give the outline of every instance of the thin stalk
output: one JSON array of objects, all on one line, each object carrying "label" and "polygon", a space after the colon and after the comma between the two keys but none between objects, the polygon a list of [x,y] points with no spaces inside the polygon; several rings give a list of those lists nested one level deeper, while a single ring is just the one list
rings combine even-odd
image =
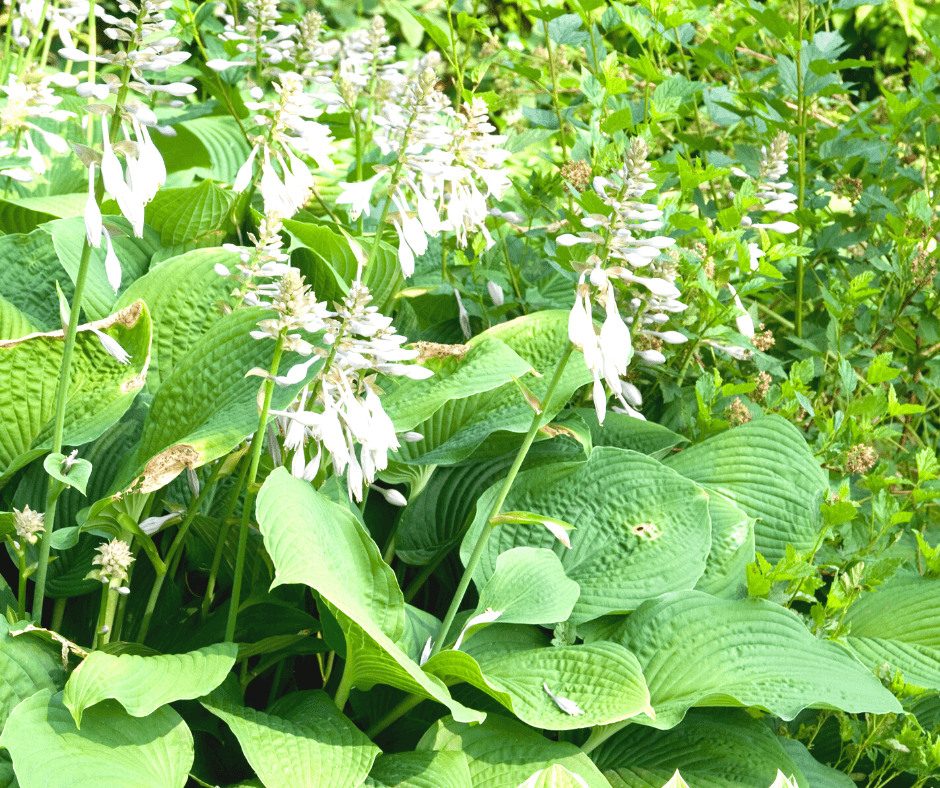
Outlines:
[{"label": "thin stalk", "polygon": [[[475,569],[482,555],[487,542],[494,528],[489,522],[500,513],[502,506],[535,438],[542,421],[542,412],[535,412],[529,429],[499,492],[464,571],[431,652],[431,657],[438,653],[445,642],[450,628],[466,592]],[[550,403],[573,349],[573,345],[569,342],[558,364],[543,400],[545,407]]]},{"label": "thin stalk", "polygon": [[[91,246],[85,238],[75,284],[75,292],[70,309],[71,317],[67,326],[57,391],[52,445],[50,450],[51,454],[61,453],[63,444],[65,415],[72,363],[81,308],[91,257]],[[56,502],[63,485],[57,483],[50,477],[47,495],[45,518],[46,527],[40,544],[36,583],[34,593],[32,614],[37,623],[41,623],[42,612],[51,546],[51,539],[55,521]]]},{"label": "thin stalk", "polygon": [[219,536],[201,608],[201,617],[204,622],[207,617],[214,597],[214,590],[224,550],[231,524],[231,518],[233,514],[250,465],[250,458],[242,458],[241,467],[238,477],[232,490],[220,523],[220,529]]},{"label": "thin stalk", "polygon": [[[252,441],[252,454],[248,473],[246,498],[240,526],[231,600],[225,634],[225,641],[233,643],[241,591],[241,585],[245,562],[250,516],[254,496],[250,490],[254,484],[266,436],[266,428],[274,387],[274,381],[269,379],[264,381],[264,397],[259,422],[259,427]],[[277,374],[284,347],[284,341],[287,329],[281,330],[276,343],[273,360],[269,371],[273,377]]]},{"label": "thin stalk", "polygon": [[[96,0],[89,0],[88,37],[88,48],[89,54],[93,57],[97,55],[97,35],[95,9],[97,4]],[[96,79],[97,62],[92,59],[86,64],[88,81],[89,84],[94,84]],[[89,117],[86,132],[86,142],[87,146],[91,147],[94,140],[94,125]],[[88,101],[97,101],[93,97]]]},{"label": "thin stalk", "polygon": [[64,620],[64,615],[67,599],[63,597],[55,600],[53,615],[50,627],[51,630],[57,632],[61,630],[62,621]]},{"label": "thin stalk", "polygon": [[340,682],[335,694],[334,699],[335,704],[340,711],[344,710],[352,685],[354,660],[350,653],[344,663],[343,671]]},{"label": "thin stalk", "polygon": [[[796,53],[795,61],[797,76],[797,86],[798,94],[797,98],[798,124],[800,131],[797,136],[798,148],[799,185],[798,192],[798,205],[800,210],[804,207],[806,179],[805,171],[806,165],[806,134],[804,126],[805,120],[805,102],[802,65],[802,39],[804,19],[803,0],[798,0],[798,26],[800,46]],[[796,305],[794,326],[797,337],[802,337],[802,327],[804,272],[804,259],[802,254],[797,257]],[[802,242],[803,231],[801,226],[798,244]]]},{"label": "thin stalk", "polygon": [[22,544],[17,552],[19,576],[17,603],[17,611],[18,619],[22,621],[26,618],[26,597],[27,593],[26,550]]},{"label": "thin stalk", "polygon": [[517,300],[524,314],[528,314],[528,310],[523,300],[522,293],[513,267],[509,256],[508,243],[502,232],[500,223],[498,220],[494,225],[501,243],[504,259]]},{"label": "thin stalk", "polygon": [[[542,19],[545,38],[545,42],[548,59],[552,89],[552,102],[559,125],[559,139],[562,151],[562,161],[567,163],[568,159],[567,147],[565,139],[563,120],[560,105],[558,99],[558,89],[555,65],[547,20]],[[539,5],[540,11],[544,11],[544,5],[542,0],[539,0]]]},{"label": "thin stalk", "polygon": [[368,729],[366,733],[367,737],[372,739],[390,725],[425,699],[421,695],[409,694],[380,720]]},{"label": "thin stalk", "polygon": [[93,648],[97,649],[101,643],[101,639],[104,633],[102,631],[104,627],[109,603],[109,594],[110,588],[108,582],[102,585],[102,592],[95,632],[93,640]]}]

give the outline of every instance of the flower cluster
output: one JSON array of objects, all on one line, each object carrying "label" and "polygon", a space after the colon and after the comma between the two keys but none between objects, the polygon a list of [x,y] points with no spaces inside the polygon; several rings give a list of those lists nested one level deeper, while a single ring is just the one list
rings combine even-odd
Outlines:
[{"label": "flower cluster", "polygon": [[13,511],[13,517],[14,529],[17,537],[21,544],[24,542],[31,545],[35,545],[39,538],[39,535],[45,530],[44,525],[44,514],[33,510],[27,504],[22,511],[15,509]]},{"label": "flower cluster", "polygon": [[221,263],[215,266],[215,272],[222,276],[231,276],[239,283],[232,293],[233,297],[250,305],[256,305],[260,302],[256,292],[258,288],[257,278],[268,279],[285,275],[291,268],[288,262],[289,256],[283,252],[282,223],[280,218],[275,212],[269,212],[261,219],[257,236],[249,232],[248,236],[253,245],[252,249],[226,244],[222,247],[239,255],[239,262],[234,273]]},{"label": "flower cluster", "polygon": [[118,538],[99,545],[96,549],[99,554],[93,560],[93,565],[101,568],[92,570],[87,577],[92,579],[96,579],[103,583],[108,583],[115,587],[128,580],[128,570],[135,559],[131,552],[128,543]]},{"label": "flower cluster", "polygon": [[245,103],[248,108],[259,113],[253,120],[264,132],[255,138],[249,158],[238,171],[233,188],[237,191],[244,191],[252,182],[255,158],[261,157],[260,186],[266,213],[273,211],[283,218],[290,217],[306,204],[312,193],[313,177],[308,167],[298,156],[305,155],[311,157],[320,168],[326,169],[332,166],[330,155],[333,151],[331,133],[327,127],[313,120],[321,114],[321,110],[313,106],[316,96],[304,92],[304,79],[294,71],[279,74],[278,82],[273,85],[278,99],[271,101],[261,101],[262,95],[259,87],[254,89],[256,100]]}]

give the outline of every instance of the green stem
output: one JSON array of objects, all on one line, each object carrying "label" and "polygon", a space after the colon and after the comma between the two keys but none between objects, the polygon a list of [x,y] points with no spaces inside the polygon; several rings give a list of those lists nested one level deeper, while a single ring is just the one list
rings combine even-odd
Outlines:
[{"label": "green stem", "polygon": [[[798,162],[799,172],[798,205],[801,211],[804,205],[806,180],[805,173],[806,164],[805,145],[805,103],[802,64],[802,39],[804,19],[803,0],[798,1],[798,21],[799,41],[800,45],[796,53],[795,61],[797,77],[797,91],[798,116],[797,123],[800,131],[797,137],[798,145]],[[803,296],[804,282],[804,259],[802,253],[797,259],[796,306],[794,323],[796,337],[802,337]],[[798,244],[802,242],[802,227]]]},{"label": "green stem", "polygon": [[163,572],[158,572],[148,600],[136,640],[137,643],[143,644],[148,633],[153,614],[161,591],[167,575],[165,568]]},{"label": "green stem", "polygon": [[101,643],[101,640],[104,633],[102,631],[105,623],[109,601],[109,584],[105,583],[102,587],[102,594],[93,642],[93,648],[97,649]]},{"label": "green stem", "polygon": [[[231,600],[225,634],[225,641],[233,643],[243,576],[251,510],[254,497],[251,488],[255,480],[266,436],[266,429],[274,386],[274,380],[264,380],[264,397],[259,422],[259,426],[252,441],[251,457],[247,480],[247,492],[240,527],[234,574]],[[283,350],[287,329],[282,329],[278,337],[270,370],[272,377],[277,374]]]},{"label": "green stem", "polygon": [[[50,451],[54,454],[61,453],[63,443],[65,414],[70,382],[70,375],[82,302],[91,258],[91,247],[85,238],[75,284],[75,292],[70,309],[71,316],[67,327],[58,383],[54,419],[53,441]],[[37,623],[41,623],[42,612],[51,546],[51,539],[55,521],[56,502],[62,486],[50,477],[48,487],[45,520],[46,527],[40,544],[38,565],[32,612],[33,616]]]},{"label": "green stem", "polygon": [[[559,125],[559,139],[562,151],[562,160],[565,164],[568,160],[567,146],[565,139],[563,119],[560,106],[558,99],[558,92],[556,72],[551,41],[549,33],[548,22],[543,18],[543,26],[545,37],[545,42],[552,86],[552,102]],[[539,5],[540,11],[544,11],[544,5],[542,0],[539,0]]]},{"label": "green stem", "polygon": [[24,545],[20,544],[20,548],[16,551],[18,560],[19,577],[17,601],[17,611],[18,619],[22,621],[26,618],[26,598],[27,590],[26,557],[26,550]]},{"label": "green stem", "polygon": [[[447,639],[448,633],[471,580],[474,571],[482,555],[487,542],[494,528],[489,522],[500,513],[503,504],[542,423],[543,412],[536,412],[529,429],[499,492],[464,571],[431,652],[431,657],[438,653]],[[543,400],[543,409],[549,405],[571,354],[574,346],[569,342],[558,364]]]},{"label": "green stem", "polygon": [[335,704],[340,711],[344,710],[352,685],[354,660],[350,652],[344,664],[342,676],[334,697]]},{"label": "green stem", "polygon": [[423,701],[425,698],[419,695],[409,694],[387,714],[380,720],[367,730],[366,735],[372,739],[390,725],[406,713]]},{"label": "green stem", "polygon": [[597,726],[593,728],[587,740],[581,748],[581,752],[587,754],[591,752],[602,743],[631,723],[632,720],[629,719],[606,725]]},{"label": "green stem", "polygon": [[64,617],[65,607],[68,600],[64,597],[56,599],[55,603],[52,620],[50,627],[52,631],[59,632],[61,628]]}]

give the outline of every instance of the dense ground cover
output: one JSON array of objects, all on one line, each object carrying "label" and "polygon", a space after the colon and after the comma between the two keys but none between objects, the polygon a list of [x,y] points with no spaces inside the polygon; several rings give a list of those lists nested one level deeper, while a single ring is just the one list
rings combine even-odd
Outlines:
[{"label": "dense ground cover", "polygon": [[940,785],[940,544],[938,224],[938,9],[918,2],[605,2],[303,4],[27,1],[4,6],[0,112],[0,532],[7,549],[0,586],[0,784],[7,786],[304,786],[740,788],[917,788]]}]

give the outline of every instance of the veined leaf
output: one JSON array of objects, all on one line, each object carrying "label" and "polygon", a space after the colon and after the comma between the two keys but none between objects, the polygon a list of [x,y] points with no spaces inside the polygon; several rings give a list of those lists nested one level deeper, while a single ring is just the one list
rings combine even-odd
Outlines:
[{"label": "veined leaf", "polygon": [[22,197],[8,196],[0,200],[0,231],[5,233],[30,232],[39,226],[54,219],[82,215],[87,199],[87,191],[69,194],[50,195],[41,197]]},{"label": "veined leaf", "polygon": [[60,656],[55,649],[37,638],[24,635],[14,637],[9,634],[9,625],[5,617],[0,616],[0,730],[4,729],[8,717],[18,703],[44,689],[55,692],[64,684],[65,675]]},{"label": "veined leaf", "polygon": [[696,589],[723,598],[739,598],[747,595],[746,578],[746,566],[755,560],[754,535],[755,520],[722,495],[713,491],[709,494],[708,509],[711,526],[712,542],[704,573],[695,585]]},{"label": "veined leaf", "polygon": [[222,314],[213,308],[216,301],[227,303],[233,286],[232,282],[214,272],[214,265],[221,264],[232,269],[238,258],[236,253],[218,248],[191,251],[164,261],[130,285],[117,302],[119,307],[141,298],[148,304],[154,325],[151,365],[148,374],[148,390],[156,392],[179,362],[206,331],[221,319]]},{"label": "veined leaf", "polygon": [[319,693],[294,693],[304,695],[302,704],[288,696],[279,702],[279,706],[291,716],[279,716],[236,705],[219,693],[214,693],[201,703],[204,707],[227,724],[237,738],[246,758],[266,788],[285,788],[289,786],[316,788],[331,788],[338,785],[355,788],[363,783],[380,750],[337,710],[327,695]]},{"label": "veined leaf", "polygon": [[603,426],[598,423],[595,408],[577,408],[576,411],[590,428],[593,446],[609,446],[636,451],[653,457],[660,460],[669,455],[672,448],[688,442],[685,438],[654,422],[637,419],[621,413],[607,412]]},{"label": "veined leaf", "polygon": [[[594,448],[588,462],[557,464],[520,473],[503,505],[504,510],[537,512],[570,523],[575,529],[570,534],[572,549],[566,549],[543,527],[519,523],[500,525],[488,541],[474,578],[479,588],[493,575],[499,553],[523,545],[552,549],[559,557],[568,577],[578,583],[581,593],[570,620],[577,625],[605,614],[632,610],[645,600],[675,589],[692,587],[704,571],[711,543],[707,498],[702,489],[650,457],[635,452],[609,447]],[[482,528],[490,527],[485,521],[499,486],[494,484],[478,502],[476,518],[462,545],[461,557],[466,563]]]},{"label": "veined leaf", "polygon": [[472,788],[467,756],[461,752],[408,752],[378,756],[365,783],[369,788]]},{"label": "veined leaf", "polygon": [[108,701],[86,712],[82,730],[78,730],[69,712],[62,703],[60,694],[53,696],[49,690],[41,690],[19,704],[14,710],[0,738],[0,745],[10,750],[20,788],[86,788],[106,782],[126,788],[184,788],[193,760],[193,737],[182,718],[169,706],[162,707],[146,717],[131,717],[114,701]]},{"label": "veined leaf", "polygon": [[782,607],[763,600],[723,601],[697,591],[679,591],[644,603],[615,630],[609,640],[620,643],[636,655],[648,683],[657,717],[652,726],[665,729],[675,726],[692,706],[758,706],[789,721],[805,708],[831,708],[853,713],[898,713],[901,708],[896,698],[842,646],[814,638],[794,614]]},{"label": "veined leaf", "polygon": [[[273,353],[273,342],[256,340],[250,336],[258,320],[270,314],[259,308],[238,309],[214,323],[176,364],[172,372],[154,395],[136,454],[122,480],[122,490],[139,481],[141,492],[150,492],[167,484],[187,467],[197,467],[225,455],[258,429],[259,414],[257,401],[262,379],[245,375],[253,367],[269,367]],[[275,387],[271,409],[281,409],[289,404],[306,381],[302,381],[293,386]],[[294,354],[286,354],[282,361],[282,371],[302,359]],[[316,364],[310,371],[308,378],[317,372]]]},{"label": "veined leaf", "polygon": [[799,768],[767,726],[740,710],[700,710],[691,712],[680,724],[670,730],[662,731],[640,726],[631,726],[619,732],[591,752],[591,757],[613,786],[620,788],[646,788],[665,785],[677,769],[690,788],[769,788],[779,770],[788,776],[794,775],[800,788],[818,788],[807,780]]},{"label": "veined leaf", "polygon": [[843,622],[848,632],[848,644],[861,661],[873,670],[878,670],[886,661],[892,670],[901,670],[904,683],[929,689],[940,690],[940,580],[906,574],[896,578],[873,591],[865,593],[849,607]]},{"label": "veined leaf", "polygon": [[0,339],[16,339],[29,334],[38,332],[41,327],[37,323],[10,301],[0,295]]},{"label": "veined leaf", "polygon": [[468,721],[479,721],[483,715],[466,708],[452,699],[444,686],[424,672],[396,643],[404,632],[404,602],[394,574],[361,523],[347,510],[333,503],[306,483],[293,478],[285,469],[276,469],[266,480],[257,499],[257,519],[276,570],[275,586],[290,583],[301,583],[314,589],[335,616],[345,635],[347,670],[351,672],[353,686],[366,690],[377,684],[387,684],[443,703],[457,716]]},{"label": "veined leaf", "polygon": [[91,653],[71,675],[64,690],[62,702],[71,712],[77,727],[81,727],[83,711],[105,699],[116,699],[130,715],[137,717],[146,716],[164,704],[183,699],[193,699],[207,694],[221,683],[234,665],[238,650],[235,643],[220,643],[184,654],[148,656],[121,655],[117,656],[97,651]]},{"label": "veined leaf", "polygon": [[[144,302],[139,301],[105,319],[79,328],[73,357],[65,420],[65,444],[77,446],[95,439],[123,415],[144,383],[149,361],[152,322]],[[14,472],[45,452],[51,445],[54,426],[55,398],[64,346],[64,333],[62,330],[0,341],[0,388],[6,393],[0,407],[0,485]],[[111,336],[130,354],[130,362],[124,366],[107,353],[98,337],[86,327],[93,327]]]},{"label": "veined leaf", "polygon": [[210,177],[220,182],[233,182],[238,170],[247,159],[250,152],[250,148],[244,134],[233,117],[226,115],[211,115],[188,120],[180,125],[195,136],[204,147],[211,162]]},{"label": "veined leaf", "polygon": [[70,303],[74,296],[74,287],[68,274],[62,268],[51,237],[44,227],[27,234],[0,235],[0,258],[5,262],[0,268],[0,292],[4,298],[13,304],[36,325],[36,330],[48,330],[61,327],[56,286],[57,280]]},{"label": "veined leaf", "polygon": [[719,492],[750,516],[755,518],[755,547],[768,561],[776,562],[784,557],[786,545],[790,544],[799,552],[813,547],[821,522],[819,506],[828,487],[827,479],[799,431],[782,417],[770,415],[718,435],[667,458],[665,464],[704,487]]},{"label": "veined leaf", "polygon": [[204,180],[192,187],[160,190],[146,208],[146,222],[160,233],[160,240],[164,247],[187,242],[198,242],[206,238],[214,238],[220,244],[227,233],[234,230],[229,214],[237,195],[229,189],[223,189],[211,180]]},{"label": "veined leaf", "polygon": [[441,751],[464,752],[468,758],[472,788],[515,788],[539,770],[558,764],[582,778],[589,788],[610,788],[609,784],[597,767],[574,744],[551,741],[519,722],[491,714],[483,724],[470,726],[447,717],[433,724],[418,743],[418,751]]}]

